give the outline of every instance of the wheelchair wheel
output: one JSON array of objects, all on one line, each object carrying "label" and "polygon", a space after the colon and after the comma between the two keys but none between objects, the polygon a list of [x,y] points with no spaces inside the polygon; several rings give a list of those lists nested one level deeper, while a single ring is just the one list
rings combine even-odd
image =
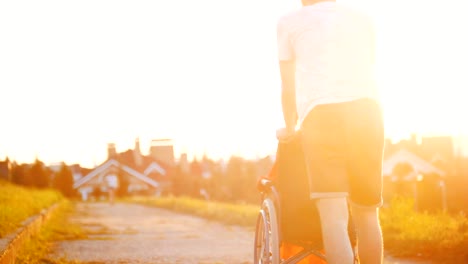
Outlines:
[{"label": "wheelchair wheel", "polygon": [[279,228],[277,218],[277,213],[273,201],[270,199],[265,199],[263,203],[257,219],[254,247],[254,264],[279,264],[280,262]]}]

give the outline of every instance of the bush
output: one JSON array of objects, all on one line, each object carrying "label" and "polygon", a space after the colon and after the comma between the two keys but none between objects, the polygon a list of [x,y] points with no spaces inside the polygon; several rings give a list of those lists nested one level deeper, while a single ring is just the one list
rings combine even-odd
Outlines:
[{"label": "bush", "polygon": [[420,213],[414,211],[414,203],[412,199],[400,197],[393,199],[389,208],[383,208],[380,213],[380,218],[383,232],[385,248],[389,253],[395,256],[405,257],[409,256],[413,257],[418,256],[425,258],[440,259],[463,257],[468,247],[468,222],[467,218],[464,214],[452,215],[442,212],[434,213],[430,214],[426,212]]}]

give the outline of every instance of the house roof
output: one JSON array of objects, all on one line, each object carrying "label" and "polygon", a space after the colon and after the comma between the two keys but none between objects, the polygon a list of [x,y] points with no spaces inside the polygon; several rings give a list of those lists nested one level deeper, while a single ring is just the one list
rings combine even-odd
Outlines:
[{"label": "house roof", "polygon": [[152,172],[155,171],[162,175],[166,175],[167,174],[167,170],[161,166],[162,165],[158,163],[154,161],[150,163],[144,171],[143,173],[144,175],[148,175]]},{"label": "house roof", "polygon": [[409,151],[405,149],[402,149],[392,155],[384,161],[383,166],[383,175],[392,175],[395,166],[400,163],[409,163],[413,168],[416,173],[429,174],[433,173],[437,174],[441,176],[445,176],[446,172],[436,167],[430,163]]},{"label": "house roof", "polygon": [[78,188],[95,177],[113,166],[116,166],[121,168],[126,172],[131,175],[141,180],[154,187],[158,187],[159,183],[130,167],[120,162],[115,159],[109,159],[93,170],[85,176],[77,181],[73,186],[75,189]]},{"label": "house roof", "polygon": [[167,174],[170,168],[167,164],[159,160],[152,157],[139,154],[141,159],[139,165],[135,158],[135,150],[130,149],[126,151],[118,154],[116,158],[121,163],[125,164],[142,174],[147,175],[153,171],[156,171],[161,174]]}]

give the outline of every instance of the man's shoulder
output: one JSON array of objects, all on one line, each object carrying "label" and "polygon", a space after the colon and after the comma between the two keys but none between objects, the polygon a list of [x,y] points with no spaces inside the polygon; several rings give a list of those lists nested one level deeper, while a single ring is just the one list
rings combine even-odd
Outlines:
[{"label": "man's shoulder", "polygon": [[289,31],[295,28],[299,27],[305,23],[312,17],[314,17],[314,16],[310,11],[303,7],[300,8],[295,10],[293,10],[287,13],[280,17],[277,24],[278,24],[278,29],[282,30]]},{"label": "man's shoulder", "polygon": [[345,14],[349,16],[351,16],[355,19],[360,19],[358,20],[369,22],[367,23],[372,23],[373,20],[369,13],[365,12],[362,10],[356,7],[349,5],[348,5],[341,3],[342,4],[338,5],[340,10]]},{"label": "man's shoulder", "polygon": [[302,23],[311,19],[316,19],[328,14],[333,13],[337,7],[337,3],[333,2],[320,3],[308,6],[304,6],[295,10],[291,11],[280,17],[278,24],[289,24]]},{"label": "man's shoulder", "polygon": [[294,10],[287,13],[281,16],[278,20],[278,24],[281,25],[289,24],[290,23],[296,19],[300,16],[300,9],[296,10]]}]

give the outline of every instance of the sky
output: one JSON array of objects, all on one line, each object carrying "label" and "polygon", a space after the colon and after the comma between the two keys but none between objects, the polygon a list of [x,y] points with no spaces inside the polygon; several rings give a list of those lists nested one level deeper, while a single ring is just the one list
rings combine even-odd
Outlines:
[{"label": "sky", "polygon": [[[33,162],[36,157],[48,164],[64,161],[68,164],[77,163],[90,167],[106,160],[108,143],[115,143],[119,152],[133,147],[135,139],[139,137],[143,154],[148,153],[151,139],[173,138],[176,155],[187,152],[191,158],[205,154],[216,159],[237,155],[252,158],[274,153],[276,147],[275,130],[283,125],[280,100],[280,86],[276,40],[276,23],[280,16],[300,6],[299,0],[245,0],[227,1],[211,0],[147,1],[112,0],[53,1],[7,1],[0,1],[0,160],[7,157],[18,162]],[[377,31],[377,75],[384,111],[387,136],[396,139],[409,137],[412,132],[421,135],[451,135],[456,137],[458,146],[465,146],[468,129],[464,116],[468,109],[464,94],[468,86],[467,75],[463,72],[468,66],[468,38],[464,32],[468,19],[463,13],[464,1],[448,0],[443,3],[418,0],[409,1],[341,0],[345,3],[369,13],[374,19]]]}]

